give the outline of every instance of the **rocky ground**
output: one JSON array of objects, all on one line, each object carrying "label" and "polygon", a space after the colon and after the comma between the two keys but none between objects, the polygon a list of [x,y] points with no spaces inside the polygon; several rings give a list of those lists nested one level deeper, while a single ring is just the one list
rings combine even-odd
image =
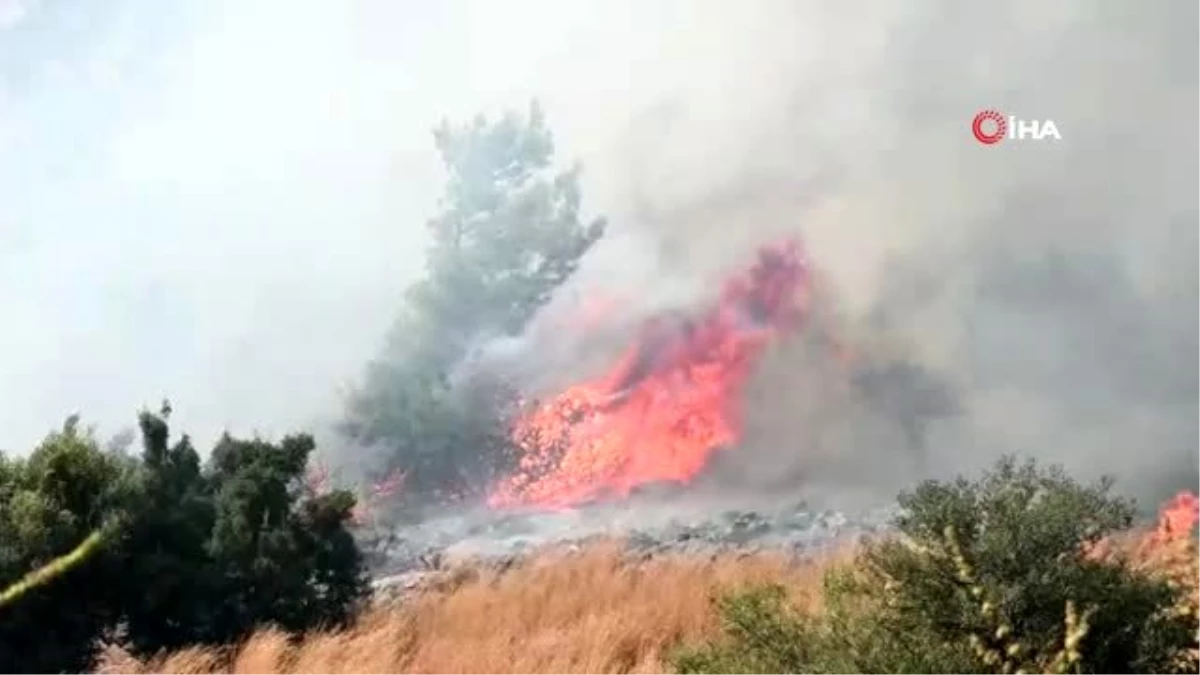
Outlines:
[{"label": "rocky ground", "polygon": [[707,500],[689,503],[636,500],[625,503],[554,512],[493,512],[482,508],[443,513],[415,524],[375,530],[363,540],[373,573],[376,596],[391,600],[432,583],[466,561],[504,569],[535,550],[549,546],[576,546],[601,538],[624,539],[632,557],[641,558],[670,553],[713,554],[732,551],[777,550],[805,556],[855,537],[884,529],[893,512],[885,507],[849,512],[814,508],[804,501],[774,504]]}]

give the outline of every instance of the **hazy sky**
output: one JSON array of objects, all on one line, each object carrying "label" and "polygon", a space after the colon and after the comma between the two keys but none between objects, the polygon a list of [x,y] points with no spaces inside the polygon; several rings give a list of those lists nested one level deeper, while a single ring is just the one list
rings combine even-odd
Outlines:
[{"label": "hazy sky", "polygon": [[530,2],[501,3],[339,2],[288,0],[81,3],[49,0],[0,0],[0,289],[4,319],[0,342],[0,447],[25,448],[74,409],[110,430],[131,420],[137,408],[170,395],[182,426],[206,438],[226,424],[239,431],[278,432],[331,409],[338,386],[356,375],[391,318],[399,291],[420,265],[422,222],[430,213],[440,183],[429,130],[444,114],[460,118],[524,96],[520,89],[590,9],[586,3]]}]

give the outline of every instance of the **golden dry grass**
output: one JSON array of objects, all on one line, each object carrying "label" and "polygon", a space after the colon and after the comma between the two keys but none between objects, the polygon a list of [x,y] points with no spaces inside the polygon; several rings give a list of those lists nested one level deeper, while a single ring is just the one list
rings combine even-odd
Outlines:
[{"label": "golden dry grass", "polygon": [[313,634],[293,648],[279,631],[261,630],[240,647],[223,654],[213,650],[189,649],[141,663],[114,649],[101,658],[101,673],[248,673],[617,672],[664,673],[666,653],[679,642],[713,636],[720,627],[710,599],[716,591],[767,580],[787,585],[796,603],[819,611],[821,578],[826,568],[840,556],[798,564],[773,554],[711,557],[666,556],[635,564],[623,560],[618,543],[606,543],[576,553],[549,551],[504,573],[472,572],[459,575],[454,582],[423,593],[401,607],[371,610],[348,631]]},{"label": "golden dry grass", "polygon": [[[115,648],[101,657],[101,673],[334,673],[603,672],[664,673],[669,650],[684,641],[692,642],[716,635],[720,625],[709,598],[719,591],[757,582],[777,582],[790,589],[792,600],[802,609],[820,612],[822,577],[830,567],[850,561],[851,549],[815,560],[789,563],[784,557],[765,553],[719,557],[665,556],[638,563],[624,561],[619,542],[608,542],[579,552],[549,551],[503,573],[464,568],[399,607],[371,610],[347,631],[312,634],[292,647],[283,633],[262,629],[244,644],[227,650],[187,649],[141,663]],[[1179,611],[1195,618],[1199,601],[1196,541],[1191,535],[1194,518],[1182,533],[1165,518],[1158,529],[1125,535],[1094,550],[1095,555],[1129,555],[1136,565],[1166,575],[1189,590]],[[1195,664],[1196,650],[1182,657]]]}]

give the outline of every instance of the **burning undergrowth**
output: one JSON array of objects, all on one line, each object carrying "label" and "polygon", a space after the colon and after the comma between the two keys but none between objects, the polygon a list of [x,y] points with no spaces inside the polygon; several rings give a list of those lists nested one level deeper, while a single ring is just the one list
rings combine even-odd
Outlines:
[{"label": "burning undergrowth", "polygon": [[[848,405],[829,385],[884,390],[873,374],[880,366],[866,352],[853,354],[831,335],[832,322],[815,303],[813,269],[798,241],[784,240],[760,247],[748,265],[728,277],[700,308],[654,312],[606,364],[543,397],[517,401],[505,430],[514,455],[508,469],[486,485],[478,499],[463,496],[448,508],[426,509],[400,526],[379,512],[405,491],[403,467],[363,495],[359,524],[378,533],[368,543],[380,568],[393,571],[422,565],[421,560],[449,547],[501,554],[555,542],[619,533],[654,546],[706,548],[753,544],[807,549],[844,533],[876,530],[890,505],[880,498],[856,499],[852,509],[838,499],[845,489],[824,490],[819,481],[786,479],[786,490],[747,489],[737,485],[737,470],[766,462],[754,452],[754,380],[776,351],[816,343],[813,368],[794,372],[832,406]],[[582,303],[582,321],[556,322],[554,334],[567,342],[605,334],[606,324],[628,325],[630,312],[619,303]],[[828,420],[805,420],[807,427],[787,436],[787,453],[794,462],[821,468],[818,427]],[[461,369],[459,385],[464,391],[500,380],[517,381],[499,360],[484,358]],[[526,348],[527,361],[539,361],[540,348]],[[761,489],[767,483],[754,476],[751,481]],[[518,351],[503,345],[505,358]],[[872,397],[850,393],[860,403]]]},{"label": "burning undergrowth", "polygon": [[635,343],[602,375],[569,387],[550,398],[521,406],[513,426],[512,440],[519,453],[516,470],[494,488],[487,502],[493,507],[563,508],[603,499],[626,497],[638,487],[658,483],[686,483],[700,475],[716,452],[736,446],[744,434],[743,393],[755,366],[769,344],[780,335],[798,329],[805,314],[809,269],[796,241],[761,247],[753,267],[727,281],[714,305],[698,317],[660,316],[647,321]]},{"label": "burning undergrowth", "polygon": [[479,335],[431,398],[439,414],[423,416],[398,403],[397,422],[424,430],[422,440],[397,449],[362,499],[380,520],[412,520],[431,510],[461,510],[481,503],[494,510],[553,510],[627,499],[638,493],[773,492],[785,499],[811,498],[813,490],[846,496],[858,506],[874,506],[875,493],[890,493],[918,476],[929,421],[954,415],[957,396],[947,388],[947,379],[904,357],[908,350],[862,321],[840,313],[838,299],[797,240],[786,239],[762,245],[732,271],[697,284],[695,276],[663,273],[637,296],[582,282],[563,291],[517,336]]}]

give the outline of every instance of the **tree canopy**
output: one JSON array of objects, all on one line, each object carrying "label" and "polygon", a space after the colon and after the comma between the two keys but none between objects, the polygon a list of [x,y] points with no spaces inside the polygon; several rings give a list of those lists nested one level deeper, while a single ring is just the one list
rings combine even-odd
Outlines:
[{"label": "tree canopy", "polygon": [[171,444],[168,422],[169,407],[157,414],[143,413],[139,418],[143,449],[140,458],[103,448],[73,416],[26,458],[0,458],[0,583],[5,585],[50,562],[99,532],[99,542],[49,583],[27,589],[0,610],[0,669],[9,672],[61,672],[86,670],[100,639],[117,636],[136,652],[147,653],[194,643],[227,643],[265,622],[296,630],[345,621],[367,593],[362,557],[346,527],[355,498],[348,492],[315,493],[304,479],[314,443],[310,435],[289,436],[277,442],[224,436],[205,464],[186,435]]},{"label": "tree canopy", "polygon": [[510,112],[493,121],[481,116],[464,125],[441,124],[432,134],[448,178],[437,214],[428,221],[429,243],[424,277],[408,289],[402,309],[382,354],[369,365],[363,385],[351,395],[343,430],[358,443],[383,447],[385,454],[380,471],[404,470],[408,494],[424,498],[467,493],[508,460],[508,441],[502,425],[510,393],[499,383],[474,382],[470,393],[454,387],[449,379],[453,369],[474,346],[493,336],[518,334],[561,284],[575,271],[582,256],[603,234],[606,222],[601,218],[585,221],[581,215],[580,166],[559,170],[553,167],[554,141],[540,106],[534,101],[525,115]]}]

